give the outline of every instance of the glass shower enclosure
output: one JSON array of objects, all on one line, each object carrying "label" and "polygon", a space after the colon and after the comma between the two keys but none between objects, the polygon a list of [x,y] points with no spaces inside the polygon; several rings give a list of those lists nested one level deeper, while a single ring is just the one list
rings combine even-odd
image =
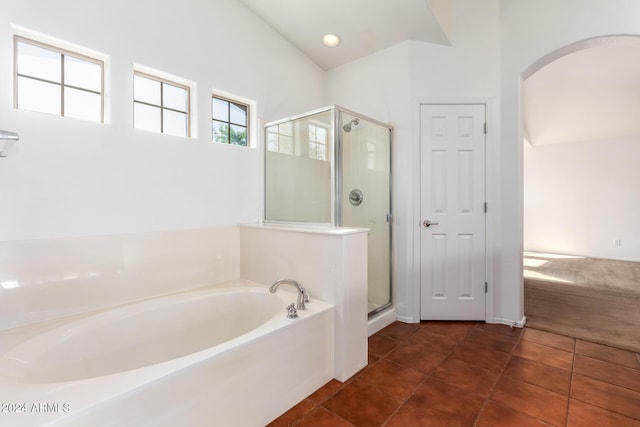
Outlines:
[{"label": "glass shower enclosure", "polygon": [[265,124],[265,162],[264,221],[311,226],[335,226],[368,228],[368,311],[371,316],[391,306],[392,291],[391,244],[391,148],[393,127],[389,125],[337,106],[332,106],[293,117]]}]

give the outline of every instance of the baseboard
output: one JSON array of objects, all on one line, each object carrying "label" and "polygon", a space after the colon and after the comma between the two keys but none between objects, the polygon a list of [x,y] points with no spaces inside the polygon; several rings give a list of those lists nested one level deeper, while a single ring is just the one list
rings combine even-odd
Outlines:
[{"label": "baseboard", "polygon": [[[398,315],[394,307],[392,307],[375,316],[368,321],[368,336],[370,336],[397,320],[406,323],[416,323],[413,318],[406,318]],[[526,316],[523,316],[518,322],[511,319],[503,318],[495,318],[491,320],[487,320],[487,323],[508,325],[509,326],[519,328],[523,328],[526,323]]]},{"label": "baseboard", "polygon": [[523,316],[521,320],[519,321],[515,321],[511,319],[501,318],[494,318],[494,319],[490,321],[488,319],[487,323],[500,324],[508,325],[509,326],[513,327],[522,328],[525,326],[526,322],[526,316]]},{"label": "baseboard", "polygon": [[392,307],[380,313],[369,319],[368,324],[368,337],[374,334],[392,323],[397,320],[397,313],[394,307]]},{"label": "baseboard", "polygon": [[405,323],[420,323],[420,319],[415,319],[414,317],[400,316],[398,314],[397,319],[397,320],[402,322]]}]

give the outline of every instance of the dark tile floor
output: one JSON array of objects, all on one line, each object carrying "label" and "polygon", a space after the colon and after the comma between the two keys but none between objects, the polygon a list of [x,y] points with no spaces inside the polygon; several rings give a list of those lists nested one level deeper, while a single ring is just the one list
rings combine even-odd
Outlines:
[{"label": "dark tile floor", "polygon": [[515,426],[519,427],[534,426],[640,426],[640,356],[635,353],[529,328],[518,329],[475,322],[426,322],[411,324],[396,322],[369,338],[369,365],[347,382],[331,381],[274,421],[268,426],[383,426],[387,427],[434,426]]}]

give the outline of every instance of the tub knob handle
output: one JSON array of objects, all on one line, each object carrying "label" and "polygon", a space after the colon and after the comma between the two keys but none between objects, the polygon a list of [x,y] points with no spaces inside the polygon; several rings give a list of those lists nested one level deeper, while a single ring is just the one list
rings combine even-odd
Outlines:
[{"label": "tub knob handle", "polygon": [[296,318],[298,317],[296,308],[293,302],[290,305],[286,307],[287,314],[287,318]]}]

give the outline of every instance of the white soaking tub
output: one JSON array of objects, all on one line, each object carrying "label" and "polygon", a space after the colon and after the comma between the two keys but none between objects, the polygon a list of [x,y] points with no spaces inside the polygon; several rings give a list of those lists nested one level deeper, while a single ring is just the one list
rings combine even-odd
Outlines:
[{"label": "white soaking tub", "polygon": [[148,300],[94,313],[2,332],[0,339],[12,343],[1,348],[0,373],[0,425],[25,426],[257,426],[266,424],[332,378],[333,374],[333,310],[331,305],[313,299],[296,319],[287,319],[285,307],[296,299],[296,294],[281,287],[275,295],[268,292],[268,287],[244,280]]}]

